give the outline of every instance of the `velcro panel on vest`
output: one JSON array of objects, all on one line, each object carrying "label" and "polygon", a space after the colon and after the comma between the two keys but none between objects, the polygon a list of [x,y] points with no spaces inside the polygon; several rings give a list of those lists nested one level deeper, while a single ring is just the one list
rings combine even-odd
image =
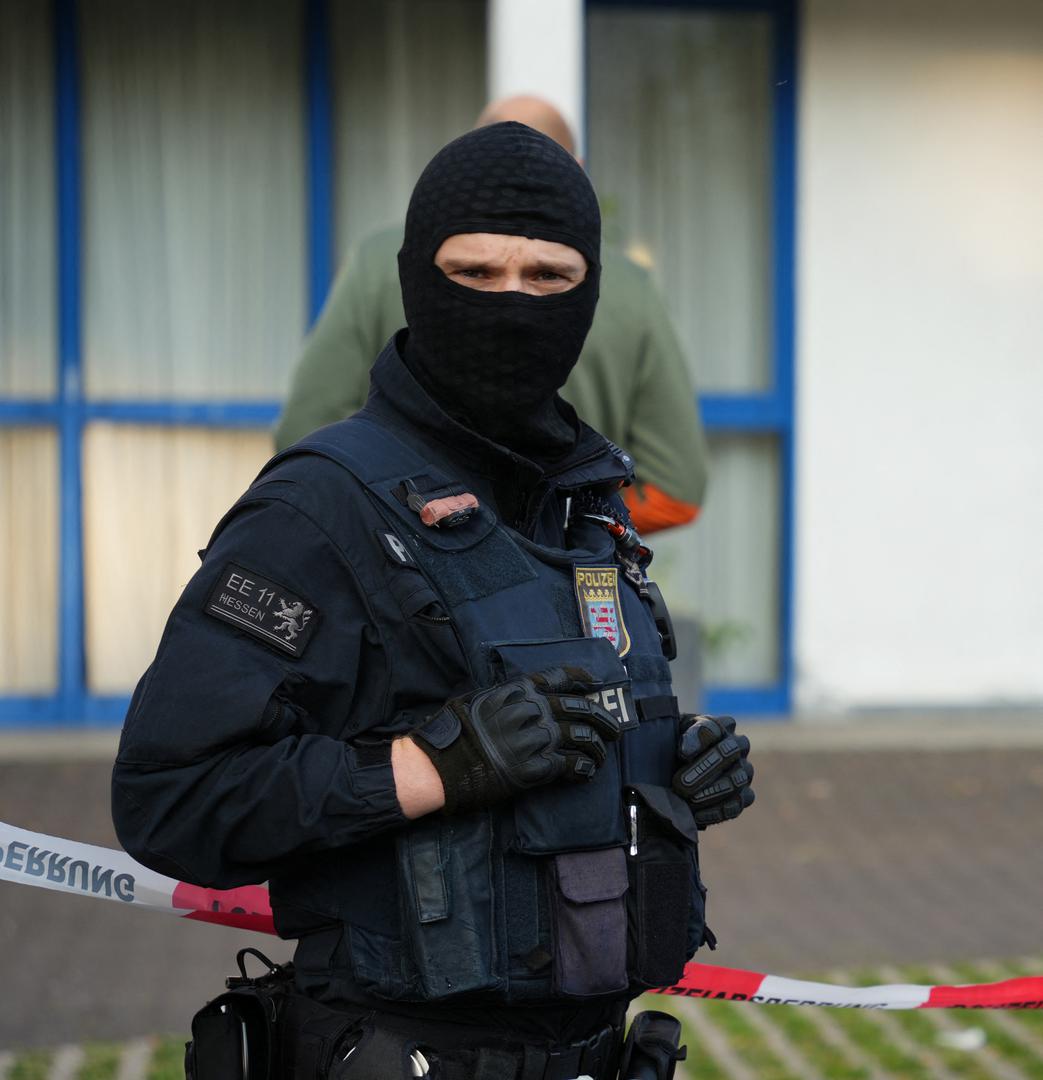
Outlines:
[{"label": "velcro panel on vest", "polygon": [[664,657],[644,654],[632,654],[626,658],[626,665],[632,679],[636,682],[669,683],[671,679],[669,664]]},{"label": "velcro panel on vest", "polygon": [[[504,530],[496,529],[480,541],[471,558],[451,549],[444,550],[445,545],[422,544],[415,553],[436,582],[447,603],[453,607],[467,601],[480,599],[535,579],[538,575],[520,549]],[[421,539],[426,541],[427,537],[421,533]]]}]

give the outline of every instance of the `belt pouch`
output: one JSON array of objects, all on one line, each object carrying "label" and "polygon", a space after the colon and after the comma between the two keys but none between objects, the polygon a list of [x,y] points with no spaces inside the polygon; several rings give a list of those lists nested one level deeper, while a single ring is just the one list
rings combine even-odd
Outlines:
[{"label": "belt pouch", "polygon": [[197,1080],[274,1080],[278,1075],[277,1005],[275,997],[282,997],[284,992],[264,987],[251,987],[239,989],[220,995],[197,1013],[191,1022],[192,1040],[186,1051],[186,1074]]},{"label": "belt pouch", "polygon": [[232,1012],[198,1013],[192,1023],[192,1041],[186,1045],[185,1069],[188,1080],[223,1080],[227,1078],[242,1078],[244,1074],[242,1033],[239,1020]]},{"label": "belt pouch", "polygon": [[332,1008],[300,993],[294,993],[288,999],[283,1017],[284,1062],[282,1071],[272,1076],[297,1080],[325,1080],[335,1062],[338,1051],[348,1043],[347,1034],[358,1026],[361,1013]]},{"label": "belt pouch", "polygon": [[647,1010],[637,1014],[634,1018],[623,1049],[619,1075],[626,1078],[641,1076],[661,1080],[672,1080],[675,1073],[676,1062],[686,1060],[687,1046],[679,1046],[682,1035],[681,1024],[675,1017],[659,1011]]},{"label": "belt pouch", "polygon": [[618,847],[603,850],[565,853],[553,856],[553,871],[556,887],[553,891],[554,947],[554,988],[557,993],[568,996],[591,996],[622,991],[627,988],[627,922],[625,899],[628,884],[625,851]]},{"label": "belt pouch", "polygon": [[397,841],[399,866],[405,910],[405,928],[423,999],[433,1000],[467,992],[501,987],[503,980],[498,971],[506,951],[497,940],[492,881],[492,832],[488,816],[485,812],[453,819],[432,819],[412,825]]}]

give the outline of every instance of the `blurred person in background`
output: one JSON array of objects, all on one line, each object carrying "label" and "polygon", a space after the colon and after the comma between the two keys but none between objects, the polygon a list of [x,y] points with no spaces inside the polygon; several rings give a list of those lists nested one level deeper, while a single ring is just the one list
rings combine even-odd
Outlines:
[{"label": "blurred person in background", "polygon": [[[707,480],[707,448],[690,376],[669,316],[647,272],[618,250],[602,249],[601,302],[581,357],[561,393],[587,423],[634,456],[637,480],[624,494],[635,526],[642,534],[694,521],[703,501]],[[320,427],[352,415],[366,403],[372,361],[386,341],[405,324],[395,258],[403,237],[399,224],[373,233],[348,257],[297,362],[287,401],[274,433],[279,451]],[[517,96],[490,103],[478,118],[477,127],[514,120],[544,133],[575,157],[575,138],[561,114],[549,103],[533,96]]]}]

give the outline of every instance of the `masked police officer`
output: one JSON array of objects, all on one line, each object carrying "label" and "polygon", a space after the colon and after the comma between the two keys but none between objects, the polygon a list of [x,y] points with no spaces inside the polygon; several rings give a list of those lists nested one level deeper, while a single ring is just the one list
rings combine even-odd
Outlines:
[{"label": "masked police officer", "polygon": [[632,529],[618,491],[633,476],[630,457],[583,424],[557,394],[582,348],[598,296],[600,219],[595,195],[579,164],[554,141],[518,123],[501,123],[470,132],[442,149],[422,174],[411,198],[399,264],[407,325],[378,356],[366,408],[276,456],[218,525],[131,703],[113,776],[113,814],[120,840],[135,858],[163,873],[219,888],[268,880],[278,933],[299,940],[294,963],[299,1000],[286,1036],[297,1077],[565,1080],[582,1074],[604,1080],[617,1076],[626,1004],[640,990],[675,982],[689,956],[707,940],[696,844],[699,828],[734,817],[753,801],[747,743],[729,719],[680,716],[671,693],[669,618],[644,570],[650,555]]}]

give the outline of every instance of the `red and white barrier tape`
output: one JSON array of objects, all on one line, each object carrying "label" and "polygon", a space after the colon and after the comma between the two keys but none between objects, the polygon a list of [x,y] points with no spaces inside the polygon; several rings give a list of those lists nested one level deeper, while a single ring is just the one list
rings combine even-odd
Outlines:
[{"label": "red and white barrier tape", "polygon": [[995,983],[957,986],[900,984],[859,987],[845,987],[693,962],[686,965],[684,974],[677,984],[652,992],[710,1000],[722,1000],[774,1005],[803,1005],[845,1008],[889,1009],[945,1008],[1043,1009],[1043,977],[1016,978]]},{"label": "red and white barrier tape", "polygon": [[[160,875],[137,863],[124,852],[26,831],[0,822],[0,880],[82,895],[88,895],[188,918],[272,934],[275,933],[267,889],[259,885],[226,890],[203,888]],[[880,1009],[949,1008],[1043,1009],[1043,977],[1017,978],[989,984],[946,986],[901,984],[851,988],[699,963],[688,963],[679,983],[652,992],[703,999],[756,1003]]]},{"label": "red and white barrier tape", "polygon": [[155,873],[137,862],[124,852],[23,830],[0,822],[0,879],[77,895],[87,895],[192,919],[274,934],[274,926],[267,888],[260,886],[247,886],[226,891],[202,888]]}]

